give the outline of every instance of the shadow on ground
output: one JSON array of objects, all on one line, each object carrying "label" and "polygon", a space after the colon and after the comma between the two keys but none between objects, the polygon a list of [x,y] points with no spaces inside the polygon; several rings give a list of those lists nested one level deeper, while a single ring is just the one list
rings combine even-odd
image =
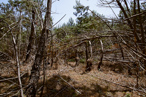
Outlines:
[{"label": "shadow on ground", "polygon": [[[93,88],[89,88],[85,86],[81,85],[77,84],[79,83],[73,82],[71,78],[67,76],[53,75],[55,76],[51,77],[48,81],[47,79],[44,89],[43,97],[114,97],[114,96],[118,90],[116,91],[110,91],[108,86],[105,86],[103,87],[97,84],[92,84],[91,87]],[[82,93],[80,94],[78,93],[77,90],[80,92]],[[70,83],[72,86],[71,86],[67,83]],[[73,86],[75,87],[73,89],[72,85]],[[41,86],[41,83],[40,84]]]}]

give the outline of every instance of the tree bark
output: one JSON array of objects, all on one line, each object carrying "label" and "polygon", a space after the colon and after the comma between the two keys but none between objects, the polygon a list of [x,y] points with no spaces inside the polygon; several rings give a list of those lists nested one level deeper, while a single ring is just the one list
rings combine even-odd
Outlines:
[{"label": "tree bark", "polygon": [[[143,46],[145,42],[144,31],[142,23],[142,18],[140,14],[139,17],[140,28],[141,32],[140,30],[141,34],[141,38],[143,38],[141,40]],[[141,1],[137,0],[138,10],[139,13],[141,13],[140,8],[140,2]],[[145,50],[142,45],[143,54],[144,52],[145,54]]]},{"label": "tree bark", "polygon": [[85,48],[86,60],[86,71],[85,69],[86,72],[91,70],[92,63],[90,58],[89,60],[88,49],[88,42],[85,42]]},{"label": "tree bark", "polygon": [[80,61],[79,54],[78,55],[78,50],[77,49],[75,50],[76,56],[75,60],[76,62],[75,66],[78,66]]},{"label": "tree bark", "polygon": [[32,18],[31,29],[31,33],[29,39],[29,43],[27,49],[26,57],[25,61],[29,60],[31,56],[33,51],[34,51],[35,37],[35,29],[34,25],[35,17],[35,12],[33,8],[32,9]]},{"label": "tree bark", "polygon": [[38,82],[40,75],[40,66],[42,63],[42,61],[44,57],[45,48],[45,44],[47,39],[47,33],[49,32],[49,28],[51,25],[50,19],[51,17],[51,10],[52,0],[48,0],[47,5],[47,10],[45,18],[44,24],[40,38],[38,47],[36,55],[34,64],[33,64],[30,77],[29,84],[26,90],[27,95],[31,97],[36,97],[37,89]]},{"label": "tree bark", "polygon": [[100,40],[101,46],[101,56],[100,61],[98,65],[98,68],[96,69],[100,70],[101,64],[102,66],[103,54],[103,44],[102,40]]},{"label": "tree bark", "polygon": [[86,41],[85,46],[85,50],[86,58],[86,62],[87,64],[88,56],[88,45]]},{"label": "tree bark", "polygon": [[124,2],[126,6],[126,8],[130,16],[131,16],[131,15],[128,5],[126,0],[124,0]]},{"label": "tree bark", "polygon": [[51,57],[51,68],[53,66],[53,62],[54,60],[53,55],[54,57],[53,52],[54,52],[53,47],[53,36],[51,31],[51,41],[50,45]]}]

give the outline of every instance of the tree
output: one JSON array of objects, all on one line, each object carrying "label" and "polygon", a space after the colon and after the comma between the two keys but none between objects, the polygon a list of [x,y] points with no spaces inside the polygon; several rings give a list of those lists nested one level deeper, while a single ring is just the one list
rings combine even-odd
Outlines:
[{"label": "tree", "polygon": [[37,92],[37,88],[38,82],[40,75],[40,64],[41,64],[44,57],[45,57],[44,55],[45,49],[45,45],[47,38],[47,34],[50,30],[51,24],[50,17],[51,19],[51,10],[52,0],[48,0],[47,3],[47,8],[45,18],[43,27],[39,41],[39,43],[35,59],[35,61],[32,67],[30,78],[29,83],[29,85],[26,90],[28,95],[33,96],[31,97],[35,97]]},{"label": "tree", "polygon": [[73,18],[70,18],[67,24],[67,26],[75,26],[75,24]]},{"label": "tree", "polygon": [[86,7],[82,5],[79,1],[76,1],[76,6],[74,6],[74,9],[77,11],[73,13],[75,14],[73,15],[77,16],[77,22],[76,26],[78,27],[80,31],[78,32],[81,32],[81,30],[89,29],[92,30],[101,31],[104,27],[103,22],[96,16],[103,17],[101,18],[105,17],[99,14],[95,11],[94,11],[90,13],[89,10],[89,6]]},{"label": "tree", "polygon": [[35,47],[35,32],[36,34],[35,27],[35,17],[36,13],[35,12],[34,7],[32,7],[32,16],[31,29],[31,33],[29,39],[29,43],[27,48],[26,57],[25,61],[29,60],[34,51]]}]

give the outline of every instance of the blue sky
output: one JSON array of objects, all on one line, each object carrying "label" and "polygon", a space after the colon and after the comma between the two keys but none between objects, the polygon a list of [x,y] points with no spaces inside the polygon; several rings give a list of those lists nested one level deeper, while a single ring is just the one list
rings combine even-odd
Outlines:
[{"label": "blue sky", "polygon": [[[73,6],[77,5],[76,4],[76,0],[60,0],[56,2],[52,5],[52,11],[57,13],[58,14],[54,14],[52,15],[54,19],[54,22],[58,22],[56,21],[59,20],[65,13],[66,15],[64,19],[63,17],[63,20],[59,23],[61,24],[68,21],[71,16],[75,21],[76,18],[73,14],[73,12],[75,12],[74,8],[73,10]],[[90,6],[88,7],[92,10],[98,11],[97,12],[106,16],[107,17],[115,17],[113,13],[110,8],[100,7],[97,6],[97,5],[99,2],[99,0],[80,0],[81,4],[83,4],[85,6]],[[115,13],[117,14],[119,13],[119,9],[118,8],[114,8]]]},{"label": "blue sky", "polygon": [[[73,6],[77,5],[76,4],[76,0],[57,0],[55,1],[57,2],[53,3],[52,8],[52,12],[53,22],[56,23],[60,18],[66,14],[66,16],[61,20],[63,21],[61,21],[56,25],[60,25],[67,22],[71,16],[75,21],[76,17],[73,15],[73,11],[74,13],[75,11],[73,8]],[[99,0],[80,0],[81,4],[83,4],[85,6],[90,6],[88,7],[92,10],[98,11],[97,12],[106,16],[107,17],[115,17],[113,13],[110,8],[101,7],[100,5],[100,7],[96,5],[99,3]],[[118,8],[114,8],[115,13],[117,14],[119,13],[119,9]],[[0,0],[0,4],[2,2],[7,3],[8,0]],[[44,0],[46,1],[48,0]]]}]

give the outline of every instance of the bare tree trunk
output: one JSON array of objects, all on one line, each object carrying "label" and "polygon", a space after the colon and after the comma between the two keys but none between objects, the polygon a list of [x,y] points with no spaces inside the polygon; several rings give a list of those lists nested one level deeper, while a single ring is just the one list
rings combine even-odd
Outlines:
[{"label": "bare tree trunk", "polygon": [[[134,33],[136,33],[136,17],[133,18],[133,24],[134,22],[133,26],[134,24]],[[134,0],[134,4],[133,13],[136,14],[136,0]],[[134,41],[136,44],[136,37],[133,38],[135,38]]]},{"label": "bare tree trunk", "polygon": [[85,44],[85,50],[86,58],[86,62],[87,64],[88,56],[88,46],[86,42]]},{"label": "bare tree trunk", "polygon": [[90,71],[91,70],[90,65],[93,65],[89,63],[91,63],[88,56],[89,56],[88,53],[88,42],[85,42],[85,48],[86,60],[86,70],[84,71]]},{"label": "bare tree trunk", "polygon": [[103,44],[102,40],[100,40],[101,46],[101,56],[100,61],[98,65],[98,70],[100,70],[101,64],[102,66],[103,54]]},{"label": "bare tree trunk", "polygon": [[[130,28],[133,29],[132,23],[131,22],[129,18],[128,20],[128,15],[127,14],[120,2],[119,0],[116,0],[117,3],[123,13],[125,18],[127,18],[127,19],[126,19]],[[134,35],[137,41],[139,41],[139,38],[136,32],[133,31],[133,35]]]},{"label": "bare tree trunk", "polygon": [[131,15],[128,5],[126,0],[124,0],[124,2],[126,6],[128,12],[130,16],[131,16]]},{"label": "bare tree trunk", "polygon": [[53,48],[53,40],[52,31],[51,33],[51,43],[50,47],[51,51],[51,68],[53,65],[53,59],[54,61],[53,56],[53,51],[54,53]]},{"label": "bare tree trunk", "polygon": [[46,33],[46,29],[43,29],[42,32],[40,39],[39,45],[35,59],[35,61],[32,67],[30,78],[29,82],[29,86],[27,87],[26,92],[29,94],[27,95],[32,95],[30,96],[34,97],[36,96],[37,88],[37,84],[39,79],[40,73],[40,66],[42,62],[45,48],[45,43]]},{"label": "bare tree trunk", "polygon": [[76,49],[75,53],[76,51],[76,56],[75,60],[76,62],[75,66],[78,66],[80,61],[80,60],[77,49]]},{"label": "bare tree trunk", "polygon": [[45,84],[46,78],[45,79],[46,75],[46,70],[47,62],[45,58],[43,61],[43,83],[41,91],[40,97],[43,97],[43,93]]},{"label": "bare tree trunk", "polygon": [[[144,29],[143,28],[141,15],[139,15],[140,25],[141,32],[141,36],[142,40],[140,41],[143,43],[142,46],[144,44],[145,40],[144,35]],[[140,10],[140,2],[141,1],[137,0],[138,10],[139,13],[141,13]],[[144,50],[144,52],[145,52],[145,51]]]},{"label": "bare tree trunk", "polygon": [[20,69],[20,64],[19,57],[18,48],[16,44],[16,39],[14,37],[13,33],[11,32],[14,46],[15,53],[16,59],[17,69],[18,79],[20,88],[21,96],[21,97],[25,97],[23,95],[23,90],[21,78]]},{"label": "bare tree trunk", "polygon": [[19,46],[19,58],[21,54],[21,38],[22,26],[22,19],[21,10],[20,12],[20,19],[19,26],[19,30],[18,41],[19,39],[18,46],[19,44],[18,48]]},{"label": "bare tree trunk", "polygon": [[35,37],[35,28],[34,24],[35,18],[35,12],[33,8],[32,9],[32,18],[31,29],[31,33],[29,39],[29,43],[27,49],[26,57],[25,61],[29,60],[31,56],[33,51],[34,51]]},{"label": "bare tree trunk", "polygon": [[48,0],[47,5],[47,10],[45,18],[44,24],[40,38],[38,47],[36,55],[34,64],[33,64],[30,77],[29,84],[26,90],[27,95],[32,97],[36,97],[37,89],[38,82],[40,75],[40,66],[42,63],[42,62],[44,55],[45,49],[45,45],[47,38],[47,33],[49,32],[49,28],[51,25],[51,20],[50,22],[51,14],[51,10],[52,0]]},{"label": "bare tree trunk", "polygon": [[[19,33],[17,35],[17,40],[15,37],[12,32],[11,30],[11,33],[13,42],[15,55],[16,59],[17,69],[18,80],[19,84],[21,97],[24,97],[23,89],[22,84],[21,78],[21,74],[20,70],[21,72],[20,67],[20,59],[19,61],[20,55],[20,50],[21,46],[20,48],[21,44],[21,25],[22,21],[21,12],[20,10],[20,15],[19,28]],[[18,43],[18,41],[19,41],[19,42]],[[17,44],[18,44],[18,45],[17,46]]]},{"label": "bare tree trunk", "polygon": [[92,46],[91,41],[89,41],[90,49],[90,55],[91,59],[93,54],[92,53]]},{"label": "bare tree trunk", "polygon": [[[145,35],[142,23],[142,18],[140,14],[139,16],[140,26],[141,38],[141,42],[142,42],[141,46],[140,46],[143,53],[144,55],[146,53],[145,46],[145,36],[144,38]],[[140,10],[140,2],[141,1],[137,0],[138,10],[139,13],[141,13]],[[144,60],[144,65],[146,70],[146,60]]]}]

